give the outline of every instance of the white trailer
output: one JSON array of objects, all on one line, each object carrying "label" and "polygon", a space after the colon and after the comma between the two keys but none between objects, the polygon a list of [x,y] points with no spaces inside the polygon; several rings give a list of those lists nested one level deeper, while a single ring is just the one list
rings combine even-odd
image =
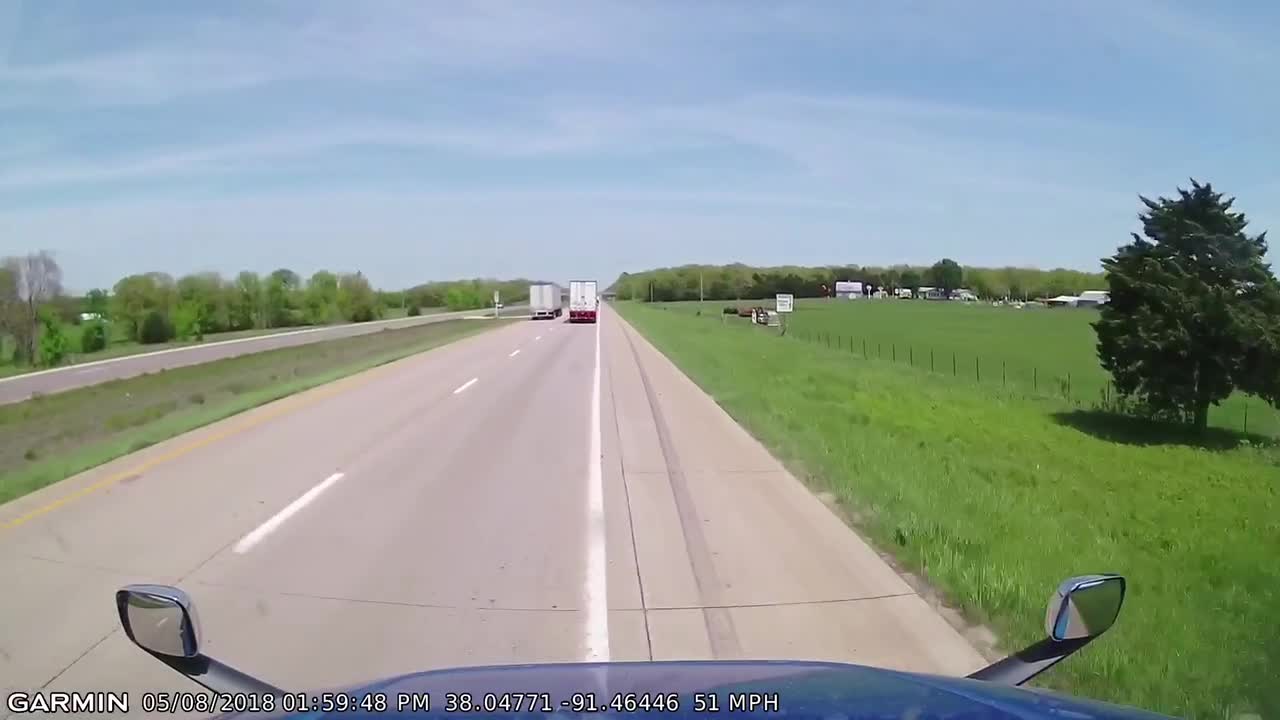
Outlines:
[{"label": "white trailer", "polygon": [[539,283],[530,285],[529,299],[531,319],[553,319],[561,316],[563,304],[561,287],[553,283]]},{"label": "white trailer", "polygon": [[596,323],[597,319],[597,313],[599,300],[596,280],[572,280],[569,284],[569,323],[582,322]]}]

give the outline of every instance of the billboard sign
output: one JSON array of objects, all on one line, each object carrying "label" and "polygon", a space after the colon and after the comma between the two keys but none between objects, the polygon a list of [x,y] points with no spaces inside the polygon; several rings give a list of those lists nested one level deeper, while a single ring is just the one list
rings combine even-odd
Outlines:
[{"label": "billboard sign", "polygon": [[863,283],[858,281],[838,281],[835,285],[835,293],[836,297],[847,298],[855,298],[863,296]]}]

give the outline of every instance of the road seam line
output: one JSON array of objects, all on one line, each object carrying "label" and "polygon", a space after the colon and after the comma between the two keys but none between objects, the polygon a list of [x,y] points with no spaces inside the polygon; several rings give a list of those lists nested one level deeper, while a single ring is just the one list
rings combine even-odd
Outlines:
[{"label": "road seam line", "polygon": [[469,388],[473,385],[478,382],[478,377],[473,377],[473,378],[464,383],[453,391],[453,394],[456,395],[461,393]]},{"label": "road seam line", "polygon": [[603,492],[601,416],[601,375],[600,324],[596,323],[594,348],[594,365],[591,394],[588,463],[586,570],[584,580],[585,612],[585,662],[609,662],[610,656],[608,618],[606,538]]},{"label": "road seam line", "polygon": [[244,554],[280,526],[293,515],[302,509],[327,489],[338,482],[344,477],[344,473],[338,472],[333,474],[320,483],[310,489],[256,528],[244,536],[234,547],[234,552],[238,554]]}]

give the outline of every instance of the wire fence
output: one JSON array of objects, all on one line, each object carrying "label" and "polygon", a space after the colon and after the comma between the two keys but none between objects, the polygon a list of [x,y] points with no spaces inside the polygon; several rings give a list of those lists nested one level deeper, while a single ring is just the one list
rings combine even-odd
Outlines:
[{"label": "wire fence", "polygon": [[[902,365],[991,389],[1039,398],[1059,400],[1076,407],[1123,412],[1123,401],[1104,372],[1083,373],[1076,370],[1065,370],[945,347],[814,329],[793,327],[785,329],[784,338],[809,343],[865,361],[879,361]],[[1280,437],[1280,412],[1260,399],[1238,393],[1209,409],[1209,424],[1214,427],[1237,431],[1243,434],[1274,438]],[[744,322],[730,316],[721,316],[722,323],[763,330],[763,326]]]}]

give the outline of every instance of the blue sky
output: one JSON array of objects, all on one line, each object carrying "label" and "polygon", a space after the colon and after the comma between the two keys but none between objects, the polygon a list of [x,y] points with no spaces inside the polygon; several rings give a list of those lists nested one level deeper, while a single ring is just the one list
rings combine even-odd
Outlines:
[{"label": "blue sky", "polygon": [[622,270],[692,262],[921,264],[949,255],[966,264],[1021,264],[1092,269],[1136,228],[1137,194],[1166,194],[1193,175],[1234,195],[1260,231],[1280,221],[1280,48],[1269,37],[1280,24],[1280,5],[1264,2],[838,0],[833,2],[602,0],[348,2],[329,0],[194,3],[0,0],[0,254],[52,248],[73,288],[108,285],[131,271],[362,270],[384,288],[461,276],[597,277],[610,281]]}]

